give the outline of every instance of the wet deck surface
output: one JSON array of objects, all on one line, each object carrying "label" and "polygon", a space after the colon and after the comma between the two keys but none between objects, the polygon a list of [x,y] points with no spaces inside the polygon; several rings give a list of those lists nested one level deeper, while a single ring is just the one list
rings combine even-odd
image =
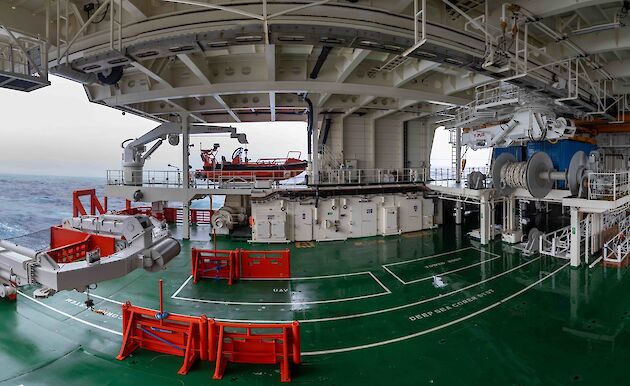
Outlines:
[{"label": "wet deck surface", "polygon": [[[630,339],[630,301],[627,268],[570,268],[565,261],[540,256],[524,257],[519,251],[497,242],[483,248],[469,241],[458,228],[450,227],[393,237],[288,246],[292,254],[292,276],[291,280],[241,281],[231,286],[210,279],[194,285],[190,279],[190,247],[209,247],[208,241],[183,242],[183,253],[172,262],[166,271],[154,275],[139,270],[121,279],[101,284],[94,291],[97,313],[84,308],[85,294],[64,291],[46,300],[31,299],[32,289],[24,289],[16,302],[0,301],[0,385],[113,385],[150,384],[163,385],[240,383],[245,384],[279,384],[279,367],[230,364],[223,381],[211,380],[214,363],[200,361],[187,376],[176,375],[182,359],[139,350],[123,362],[115,360],[121,341],[120,303],[127,301],[150,308],[158,308],[157,281],[164,278],[165,310],[172,312],[230,320],[280,321],[299,320],[301,324],[303,364],[293,370],[293,384],[439,384],[450,385],[625,384]],[[285,245],[253,245],[218,239],[218,248],[279,249]],[[202,227],[193,238],[208,238]],[[434,276],[439,276],[445,287],[435,286]]]}]

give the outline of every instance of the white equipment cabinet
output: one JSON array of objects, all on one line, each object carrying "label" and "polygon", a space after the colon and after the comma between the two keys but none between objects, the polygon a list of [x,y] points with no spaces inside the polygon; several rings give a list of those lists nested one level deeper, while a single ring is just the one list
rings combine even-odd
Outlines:
[{"label": "white equipment cabinet", "polygon": [[380,234],[385,236],[386,235],[391,235],[400,233],[398,226],[398,208],[394,206],[381,206],[380,223]]},{"label": "white equipment cabinet", "polygon": [[390,193],[389,194],[351,195],[325,197],[317,200],[313,197],[294,199],[280,198],[268,199],[259,202],[252,200],[252,213],[254,220],[252,235],[252,242],[326,241],[342,240],[380,235],[391,235],[434,228],[439,219],[434,218],[436,208],[432,199],[425,199],[421,195],[413,193],[409,194]]},{"label": "white equipment cabinet", "polygon": [[313,214],[314,206],[310,204],[306,205],[297,202],[294,206],[293,217],[293,241],[309,241],[313,240]]},{"label": "white equipment cabinet", "polygon": [[275,242],[282,243],[288,242],[286,229],[287,225],[287,214],[282,201],[280,201],[281,205],[275,205],[271,207],[255,208],[257,209],[252,208],[252,212],[254,219],[254,224],[252,230],[252,234],[253,240],[257,241],[273,243]]}]

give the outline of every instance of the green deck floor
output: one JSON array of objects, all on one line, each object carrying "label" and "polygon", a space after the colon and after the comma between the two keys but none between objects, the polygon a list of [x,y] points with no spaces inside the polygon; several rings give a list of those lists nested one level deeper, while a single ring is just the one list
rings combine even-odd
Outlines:
[{"label": "green deck floor", "polygon": [[[120,303],[130,300],[136,305],[158,308],[157,281],[164,278],[165,308],[171,312],[233,320],[278,321],[301,321],[303,364],[292,369],[293,384],[333,385],[352,384],[405,385],[479,385],[628,384],[626,369],[630,350],[630,301],[627,268],[582,267],[574,270],[564,261],[542,256],[524,257],[519,251],[497,242],[483,248],[468,240],[461,229],[450,226],[403,236],[320,243],[302,249],[291,245],[292,280],[242,281],[231,286],[210,279],[194,285],[190,278],[190,247],[209,247],[208,242],[183,242],[183,252],[162,272],[154,275],[140,270],[120,279],[100,284],[94,292],[98,314],[84,308],[85,295],[75,292],[63,292],[42,301],[30,299],[32,289],[24,288],[16,303],[0,300],[0,385],[128,385],[279,384],[279,367],[230,364],[222,381],[212,381],[213,362],[199,362],[187,376],[176,375],[182,359],[140,350],[124,361],[114,360],[121,343]],[[277,249],[285,246],[258,245],[219,239],[218,248]],[[437,274],[447,286],[437,289],[432,278]],[[196,238],[206,237],[201,227]]]}]

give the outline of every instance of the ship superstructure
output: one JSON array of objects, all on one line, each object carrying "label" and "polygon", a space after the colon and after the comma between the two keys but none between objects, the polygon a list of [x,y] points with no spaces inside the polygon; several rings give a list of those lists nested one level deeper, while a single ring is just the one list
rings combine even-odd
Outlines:
[{"label": "ship superstructure", "polygon": [[[627,59],[630,55],[629,1],[324,0],[320,1],[60,0],[0,1],[0,87],[28,92],[47,86],[50,73],[82,83],[90,101],[151,119],[157,126],[145,135],[123,142],[121,170],[107,170],[106,196],[127,199],[126,209],[109,213],[93,198],[97,210],[67,219],[59,230],[82,233],[85,252],[76,263],[77,275],[63,285],[47,276],[63,278],[52,240],[49,249],[38,251],[0,240],[0,296],[13,297],[23,285],[43,286],[53,291],[71,289],[88,290],[106,278],[101,301],[121,307],[123,330],[63,311],[55,298],[37,300],[22,290],[22,296],[49,311],[71,316],[74,323],[112,333],[121,360],[141,349],[185,357],[180,371],[196,379],[193,362],[209,360],[216,364],[215,378],[221,378],[228,362],[268,363],[251,353],[260,347],[269,362],[281,364],[281,380],[290,380],[288,369],[316,367],[312,374],[300,372],[292,379],[337,384],[349,380],[340,367],[360,368],[350,382],[383,384],[391,378],[380,369],[374,379],[368,375],[381,362],[412,384],[438,379],[447,384],[613,382],[623,372],[617,349],[598,352],[614,370],[584,369],[593,359],[581,355],[584,345],[624,342],[627,306],[622,294],[630,241],[630,123]],[[246,136],[235,126],[242,122],[306,121],[307,154],[267,154],[256,161],[248,159]],[[159,274],[171,296],[157,305],[147,291],[129,291],[126,282],[139,266]],[[191,151],[191,136],[209,136],[229,133],[236,149],[230,158],[220,158],[219,147]],[[164,144],[181,148],[180,170],[154,170],[150,157]],[[450,133],[447,169],[430,164],[434,135],[442,126]],[[489,357],[503,369],[490,381],[473,359],[461,359],[462,348],[478,361]],[[507,346],[524,335],[537,351],[564,358],[566,366],[549,370],[551,360],[531,354],[522,342]],[[467,166],[466,153],[491,148],[487,166]],[[204,211],[193,208],[193,202],[225,195],[223,207]],[[113,254],[96,255],[89,241],[103,234]],[[252,323],[280,334],[253,339]],[[113,273],[105,268],[121,254],[129,264]],[[550,333],[555,328],[553,348],[532,340]],[[125,234],[128,225],[141,225],[144,236]],[[200,170],[190,167],[190,156],[204,160]],[[460,363],[472,374],[471,378],[450,368]],[[447,347],[460,333],[468,344]],[[157,367],[140,354],[140,363],[153,371]],[[427,348],[435,333],[442,348]],[[244,371],[241,381],[252,381],[257,373]],[[147,286],[151,278],[142,276],[137,285]]]}]

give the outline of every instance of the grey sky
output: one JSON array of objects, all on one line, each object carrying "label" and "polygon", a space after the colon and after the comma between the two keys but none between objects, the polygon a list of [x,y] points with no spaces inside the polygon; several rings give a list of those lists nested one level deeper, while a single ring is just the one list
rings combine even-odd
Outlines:
[{"label": "grey sky", "polygon": [[[121,151],[120,144],[125,139],[138,137],[154,127],[158,123],[129,114],[122,115],[120,111],[89,102],[81,85],[64,79],[52,76],[52,85],[29,93],[0,89],[0,108],[2,112],[0,122],[3,138],[0,142],[0,173],[84,176],[104,177],[106,169],[120,169]],[[250,142],[248,146],[250,158],[255,159],[262,157],[282,157],[290,150],[301,150],[305,159],[306,149],[306,125],[302,122],[257,123],[233,124],[242,132],[246,133]],[[191,163],[194,168],[200,167],[199,146],[211,147],[213,143],[221,143],[220,154],[229,157],[234,149],[240,145],[228,135],[197,136],[190,139],[195,146],[191,150]],[[173,147],[165,143],[146,164],[147,170],[167,170],[167,164],[181,165],[181,147]],[[450,147],[447,133],[438,131],[432,155],[434,167],[447,167],[450,161]],[[468,166],[483,165],[487,162],[487,152],[470,153]]]}]

